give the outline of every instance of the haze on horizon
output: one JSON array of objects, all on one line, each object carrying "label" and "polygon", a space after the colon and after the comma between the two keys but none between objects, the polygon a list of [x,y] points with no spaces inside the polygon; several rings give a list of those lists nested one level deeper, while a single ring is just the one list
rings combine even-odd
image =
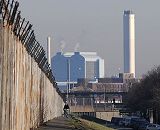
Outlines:
[{"label": "haze on horizon", "polygon": [[20,9],[23,16],[33,24],[36,36],[38,41],[46,48],[46,42],[47,36],[51,36],[52,40],[52,51],[51,49],[52,57],[57,52],[61,50],[62,43],[65,46],[63,52],[73,51],[76,46],[78,47],[78,51],[94,51],[105,60],[105,72],[106,76],[111,76],[123,71],[123,11],[128,9],[133,11],[135,13],[136,31],[136,76],[138,77],[146,73],[150,70],[155,66],[160,65],[160,61],[158,57],[160,54],[160,41],[159,37],[160,31],[160,16],[159,18],[160,7],[159,9],[160,1],[158,0],[151,1],[141,0],[122,0],[118,1],[114,0],[33,0],[19,0],[20,4]]}]

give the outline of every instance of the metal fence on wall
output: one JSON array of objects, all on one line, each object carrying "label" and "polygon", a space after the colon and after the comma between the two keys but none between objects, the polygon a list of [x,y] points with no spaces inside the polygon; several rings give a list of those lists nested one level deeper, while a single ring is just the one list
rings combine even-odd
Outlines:
[{"label": "metal fence on wall", "polygon": [[54,76],[53,76],[51,68],[46,57],[46,54],[44,49],[36,39],[35,33],[33,29],[32,30],[33,25],[31,23],[21,16],[21,11],[18,10],[19,6],[19,2],[14,0],[10,0],[6,1],[7,0],[1,0],[0,3],[0,8],[1,18],[3,21],[3,26],[8,27],[6,26],[10,26],[12,31],[14,34],[21,42],[26,49],[26,50],[30,56],[31,55],[37,63],[38,65],[41,69],[46,75],[53,84],[55,86],[56,84]]},{"label": "metal fence on wall", "polygon": [[61,116],[64,102],[63,103],[63,98],[59,90],[56,85],[53,74],[47,60],[45,52],[43,48],[37,41],[35,37],[34,30],[32,30],[32,25],[26,19],[21,17],[20,11],[18,10],[19,4],[17,1],[12,0],[0,0],[0,11],[1,15],[0,24],[0,130],[31,130],[31,128],[35,128],[42,123],[55,117]]}]

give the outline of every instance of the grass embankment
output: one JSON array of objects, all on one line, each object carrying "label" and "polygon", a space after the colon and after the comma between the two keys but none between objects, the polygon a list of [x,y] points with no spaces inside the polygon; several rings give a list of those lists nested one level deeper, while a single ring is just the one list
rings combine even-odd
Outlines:
[{"label": "grass embankment", "polygon": [[84,130],[114,130],[114,129],[106,127],[102,125],[98,124],[97,123],[82,119],[72,119],[70,123],[75,129]]}]

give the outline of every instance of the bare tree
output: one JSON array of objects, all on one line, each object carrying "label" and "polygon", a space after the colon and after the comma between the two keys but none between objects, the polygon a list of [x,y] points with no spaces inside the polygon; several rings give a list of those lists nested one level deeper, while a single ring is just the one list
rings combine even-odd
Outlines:
[{"label": "bare tree", "polygon": [[155,117],[154,119],[156,119],[153,121],[157,123],[160,119],[160,117],[157,117],[158,114],[159,116],[160,110],[160,66],[158,67],[156,67],[150,71],[146,74],[144,79],[142,79],[140,83],[137,83],[133,85],[130,89],[128,93],[128,97],[127,104],[133,111],[140,111],[146,115],[147,109],[153,109]]}]

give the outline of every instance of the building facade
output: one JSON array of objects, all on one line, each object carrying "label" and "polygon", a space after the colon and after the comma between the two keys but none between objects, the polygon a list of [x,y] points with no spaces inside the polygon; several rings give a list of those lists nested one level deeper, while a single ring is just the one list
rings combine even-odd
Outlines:
[{"label": "building facade", "polygon": [[103,78],[104,76],[104,60],[98,56],[96,52],[74,52],[64,53],[58,52],[52,59],[51,64],[53,73],[57,82],[65,82],[69,81],[72,82],[77,82],[77,79],[83,78],[87,78],[91,80],[94,80],[98,78]]}]

